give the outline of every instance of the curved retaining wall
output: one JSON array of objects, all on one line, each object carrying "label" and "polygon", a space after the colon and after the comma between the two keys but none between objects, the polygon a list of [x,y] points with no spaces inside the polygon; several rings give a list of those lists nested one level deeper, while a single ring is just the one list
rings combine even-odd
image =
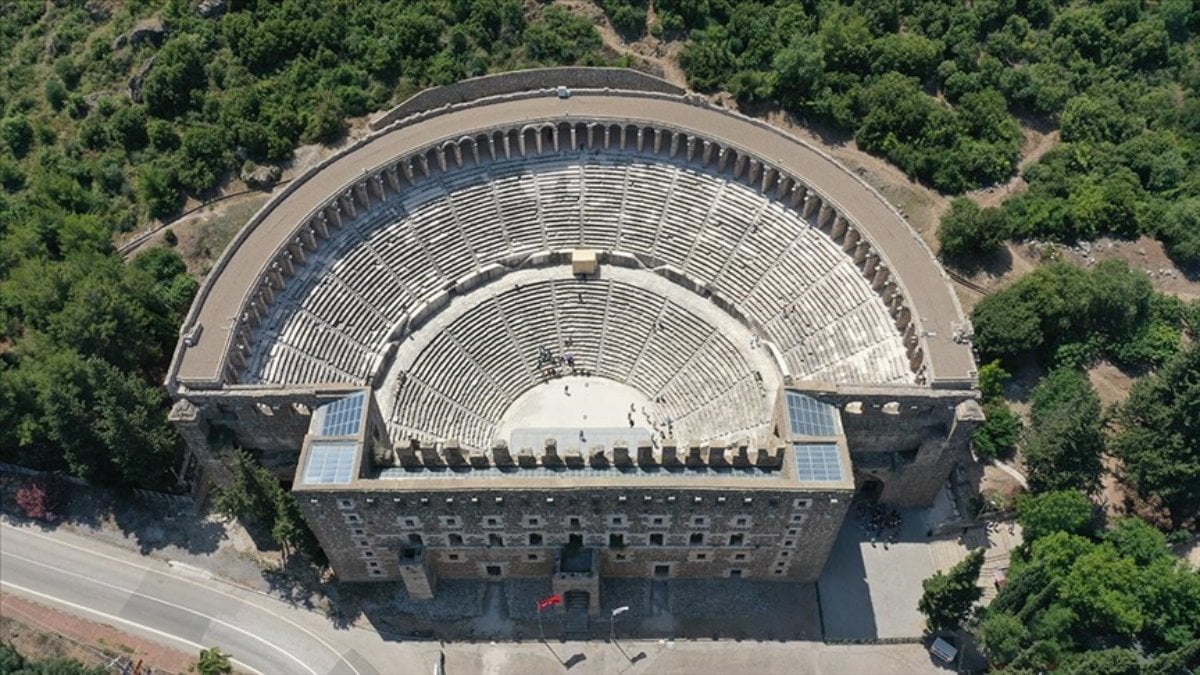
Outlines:
[{"label": "curved retaining wall", "polygon": [[534,90],[552,90],[562,86],[573,89],[640,91],[676,95],[682,95],[686,91],[665,80],[642,72],[620,68],[561,67],[555,68],[522,70],[478,77],[447,85],[421,91],[390,110],[373,119],[370,124],[371,130],[379,130],[394,122],[417,113],[450,105],[460,104],[496,96]]}]

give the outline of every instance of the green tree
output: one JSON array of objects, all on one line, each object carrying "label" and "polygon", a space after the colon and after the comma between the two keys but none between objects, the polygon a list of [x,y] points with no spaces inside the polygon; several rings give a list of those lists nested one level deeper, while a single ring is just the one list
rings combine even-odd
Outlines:
[{"label": "green tree", "polygon": [[162,218],[173,214],[178,211],[181,196],[178,190],[174,171],[164,165],[151,163],[142,167],[138,175],[138,191],[141,201],[145,205],[148,215],[155,218]]},{"label": "green tree", "polygon": [[1200,347],[1194,344],[1170,361],[1164,368],[1137,381],[1126,401],[1118,407],[1116,416],[1121,431],[1110,441],[1110,450],[1123,461],[1123,475],[1132,483],[1143,498],[1162,500],[1177,527],[1200,512],[1200,416],[1196,412],[1200,407]]},{"label": "green tree", "polygon": [[1092,529],[1093,507],[1087,496],[1077,490],[1063,490],[1023,496],[1017,502],[1017,518],[1023,529],[1025,541],[1032,542],[1055,532],[1084,535],[1090,534]]},{"label": "green tree", "polygon": [[1031,427],[1023,447],[1031,488],[1035,491],[1074,489],[1090,492],[1097,486],[1102,468],[1100,456],[1104,448],[1104,438],[1101,428],[1101,408],[1098,396],[1084,374],[1072,370],[1058,369],[1050,373],[1031,393]]},{"label": "green tree", "polygon": [[1023,648],[1023,644],[1029,637],[1029,630],[1020,619],[1012,614],[1001,612],[989,613],[981,622],[976,632],[981,647],[992,665],[1002,666],[1012,661]]},{"label": "green tree", "polygon": [[987,255],[997,250],[1009,233],[1004,212],[995,208],[981,209],[970,199],[960,197],[952,201],[950,209],[940,222],[937,234],[943,253],[952,258],[957,258],[974,255]]},{"label": "green tree", "polygon": [[204,55],[198,41],[187,35],[181,35],[168,41],[158,53],[154,64],[143,83],[143,96],[150,113],[158,117],[171,118],[187,110],[193,104],[193,93],[206,86],[206,76],[204,68]]},{"label": "green tree", "polygon": [[924,591],[917,607],[926,618],[929,629],[934,632],[955,629],[965,620],[973,605],[982,596],[982,590],[977,584],[984,559],[983,549],[976,549],[965,559],[957,564],[946,573],[939,572],[922,582]]},{"label": "green tree", "polygon": [[234,672],[230,660],[229,655],[222,653],[218,647],[212,647],[201,650],[197,663],[197,672],[201,675],[224,675]]}]

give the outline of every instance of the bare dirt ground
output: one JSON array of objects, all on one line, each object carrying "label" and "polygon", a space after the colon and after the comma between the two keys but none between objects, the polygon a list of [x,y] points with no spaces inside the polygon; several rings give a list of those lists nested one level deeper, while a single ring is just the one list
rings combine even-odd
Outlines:
[{"label": "bare dirt ground", "polygon": [[1127,396],[1135,380],[1132,376],[1122,371],[1110,362],[1103,361],[1090,369],[1087,374],[1090,381],[1097,392],[1103,406],[1109,406],[1124,400]]}]

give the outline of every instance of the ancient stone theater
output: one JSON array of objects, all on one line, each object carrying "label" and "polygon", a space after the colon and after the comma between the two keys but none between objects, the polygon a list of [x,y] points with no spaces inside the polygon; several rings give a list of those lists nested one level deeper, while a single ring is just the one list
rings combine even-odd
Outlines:
[{"label": "ancient stone theater", "polygon": [[608,577],[678,578],[722,577],[799,582],[817,578],[856,493],[896,506],[928,505],[943,486],[960,449],[981,420],[969,327],[942,268],[901,214],[863,181],[821,151],[763,122],[737,114],[652,77],[626,70],[567,68],[486,77],[424,92],[375,120],[372,133],[285,185],[239,232],[207,278],[186,320],[166,384],[176,403],[171,414],[203,475],[221,480],[223,447],[246,448],[288,483],[340,580],[402,582],[412,598],[434,597],[440,579],[541,578],[599,608],[599,580]]}]

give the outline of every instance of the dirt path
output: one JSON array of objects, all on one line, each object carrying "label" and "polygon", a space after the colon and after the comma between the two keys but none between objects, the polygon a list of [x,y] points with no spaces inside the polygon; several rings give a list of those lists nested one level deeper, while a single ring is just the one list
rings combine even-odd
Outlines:
[{"label": "dirt path", "polygon": [[1023,193],[1028,186],[1023,177],[1024,170],[1039,160],[1050,150],[1058,145],[1060,141],[1059,131],[1055,130],[1045,133],[1029,126],[1022,125],[1024,142],[1020,152],[1020,157],[1015,175],[1003,185],[994,186],[966,193],[965,196],[973,200],[982,207],[998,206],[1008,199]]},{"label": "dirt path", "polygon": [[[627,42],[619,35],[602,9],[592,2],[585,0],[555,0],[555,4],[562,6],[575,14],[588,18],[596,26],[605,47],[620,55],[626,55],[644,63],[656,74],[682,88],[687,88],[687,76],[678,64],[678,56],[685,43],[677,41],[664,41],[647,33],[640,39],[631,43]],[[648,23],[654,20],[653,8],[648,8]]]}]

